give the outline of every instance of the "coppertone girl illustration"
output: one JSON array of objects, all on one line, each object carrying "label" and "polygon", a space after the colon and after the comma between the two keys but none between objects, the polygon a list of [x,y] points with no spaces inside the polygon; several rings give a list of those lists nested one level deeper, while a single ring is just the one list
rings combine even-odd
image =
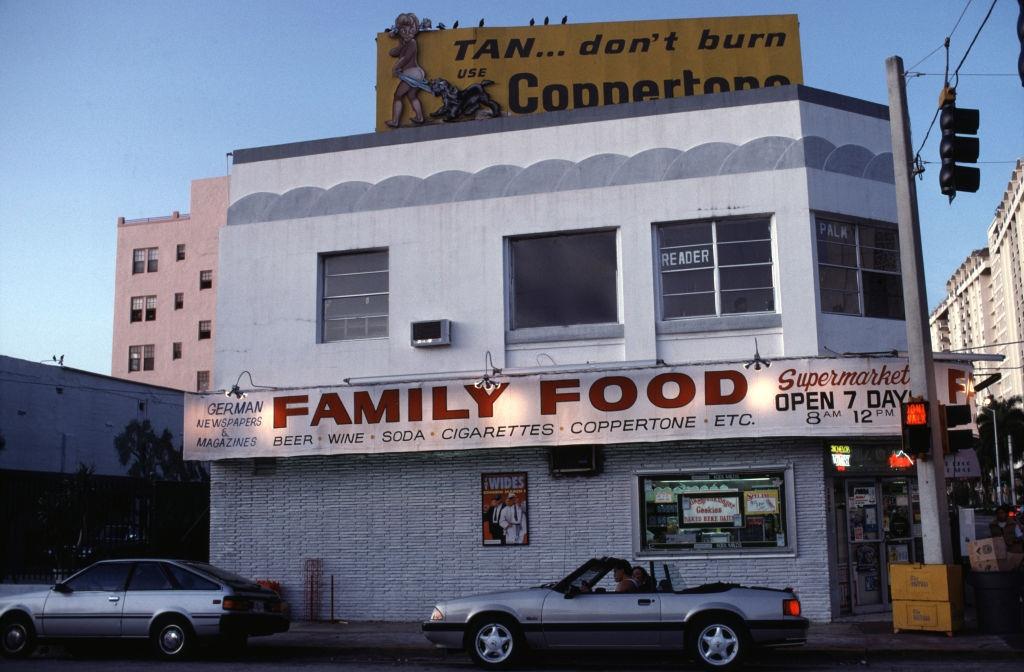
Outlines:
[{"label": "coppertone girl illustration", "polygon": [[393,116],[385,124],[393,129],[399,127],[405,103],[409,104],[413,113],[411,120],[414,124],[421,124],[425,121],[421,104],[418,97],[419,89],[428,90],[425,72],[418,64],[416,35],[419,31],[419,21],[415,14],[405,12],[397,17],[391,35],[399,40],[399,45],[389,50],[389,56],[398,57],[392,72],[400,81],[395,91],[393,102]]}]

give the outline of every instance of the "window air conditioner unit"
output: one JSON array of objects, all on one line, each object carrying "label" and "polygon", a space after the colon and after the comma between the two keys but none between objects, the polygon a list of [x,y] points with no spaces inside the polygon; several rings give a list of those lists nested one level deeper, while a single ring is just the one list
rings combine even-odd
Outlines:
[{"label": "window air conditioner unit", "polygon": [[450,335],[451,327],[451,322],[447,319],[435,320],[415,322],[411,323],[411,345],[414,347],[427,347],[446,346],[451,344],[451,339]]},{"label": "window air conditioner unit", "polygon": [[596,476],[601,472],[602,458],[600,447],[595,445],[580,445],[578,446],[567,446],[551,447],[550,452],[550,473],[554,476]]}]

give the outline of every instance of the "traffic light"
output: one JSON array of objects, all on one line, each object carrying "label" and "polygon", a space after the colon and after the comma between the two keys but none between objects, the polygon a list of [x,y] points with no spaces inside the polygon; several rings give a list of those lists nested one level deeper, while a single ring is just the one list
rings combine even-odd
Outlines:
[{"label": "traffic light", "polygon": [[939,177],[941,192],[952,201],[958,191],[975,193],[980,185],[980,169],[956,165],[960,163],[976,163],[979,155],[979,141],[977,137],[963,137],[967,135],[976,135],[979,127],[979,113],[978,109],[956,108],[956,90],[946,87],[940,99],[941,103],[939,120],[941,133],[939,152],[942,162]]},{"label": "traffic light", "polygon": [[930,430],[928,414],[928,402],[920,399],[901,403],[901,420],[903,452],[909,455],[926,456],[930,453]]},{"label": "traffic light", "polygon": [[971,424],[971,408],[967,405],[941,405],[942,411],[941,418],[943,433],[943,454],[950,454],[966,448],[970,448],[973,444],[973,433],[970,428],[960,429],[951,429],[949,428]]}]

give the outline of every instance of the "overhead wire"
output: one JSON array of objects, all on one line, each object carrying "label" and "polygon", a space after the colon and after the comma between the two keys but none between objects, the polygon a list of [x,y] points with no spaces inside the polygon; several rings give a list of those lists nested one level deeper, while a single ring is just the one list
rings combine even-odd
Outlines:
[{"label": "overhead wire", "polygon": [[971,41],[960,62],[957,66],[954,72],[954,77],[957,80],[953,83],[955,88],[959,78],[959,71],[966,60],[982,30],[990,17],[998,0],[993,0],[982,22]]},{"label": "overhead wire", "polygon": [[[944,40],[942,45],[945,49],[945,64],[943,77],[945,86],[949,87],[949,49],[951,38],[960,24],[973,0],[968,0],[953,28]],[[954,71],[955,82],[952,88],[955,89],[959,78],[959,71],[992,13],[997,0],[993,0],[981,24],[976,32],[962,58]],[[913,163],[917,166],[924,165],[919,157],[939,115],[941,107],[935,112],[922,141],[915,154]],[[920,175],[923,171],[923,167],[914,173]],[[936,49],[931,52],[925,59],[935,53]],[[925,60],[923,59],[913,66],[915,67]]]}]

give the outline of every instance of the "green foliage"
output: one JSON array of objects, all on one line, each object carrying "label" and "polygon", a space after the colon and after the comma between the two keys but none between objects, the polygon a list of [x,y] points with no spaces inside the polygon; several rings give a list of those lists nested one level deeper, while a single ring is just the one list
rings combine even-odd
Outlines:
[{"label": "green foliage", "polygon": [[[993,399],[991,405],[983,408],[977,417],[977,423],[980,440],[978,451],[978,457],[984,481],[989,489],[993,489],[995,466],[995,453],[994,448],[996,435],[998,435],[1000,470],[1004,483],[1008,483],[1009,459],[1009,443],[1007,438],[1012,436],[1015,458],[1019,461],[1024,454],[1024,408],[1021,407],[1023,397],[1013,396],[1003,400]],[[993,410],[995,414],[995,423],[993,423]]]},{"label": "green foliage", "polygon": [[200,463],[183,460],[181,449],[173,445],[173,436],[166,427],[158,436],[154,430],[149,420],[132,420],[125,428],[123,432],[114,438],[114,444],[120,463],[128,466],[128,476],[154,481],[158,480],[177,481],[206,481],[207,475]]}]

